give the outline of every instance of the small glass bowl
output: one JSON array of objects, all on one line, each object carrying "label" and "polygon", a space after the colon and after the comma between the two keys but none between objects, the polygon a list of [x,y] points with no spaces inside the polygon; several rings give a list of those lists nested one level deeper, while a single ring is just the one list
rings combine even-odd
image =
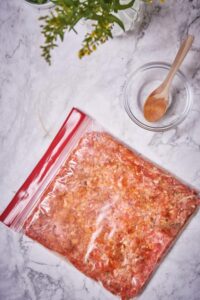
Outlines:
[{"label": "small glass bowl", "polygon": [[169,94],[169,106],[166,113],[159,121],[155,122],[149,122],[144,118],[143,111],[143,107],[146,99],[150,93],[162,83],[166,76],[171,66],[171,65],[166,63],[160,62],[151,62],[153,63],[148,63],[142,66],[138,69],[130,76],[125,85],[123,93],[124,101],[124,105],[125,109],[131,120],[141,127],[147,130],[159,132],[168,130],[175,127],[183,121],[187,115],[191,106],[192,102],[192,95],[190,86],[186,78],[182,72],[178,71],[175,76],[172,83]]},{"label": "small glass bowl", "polygon": [[46,2],[42,4],[35,3],[30,0],[24,0],[26,4],[27,4],[33,7],[40,9],[47,9],[51,8],[55,6],[56,5],[49,0]]}]

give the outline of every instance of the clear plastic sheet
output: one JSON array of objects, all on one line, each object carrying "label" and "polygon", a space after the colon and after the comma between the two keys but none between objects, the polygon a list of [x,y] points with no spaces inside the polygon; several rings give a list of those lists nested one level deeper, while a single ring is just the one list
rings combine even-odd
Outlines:
[{"label": "clear plastic sheet", "polygon": [[196,210],[199,204],[198,193],[192,188],[185,185],[173,176],[131,150],[114,138],[92,119],[77,109],[73,109],[44,156],[1,216],[1,221],[17,231],[22,231],[27,235],[50,249],[62,255],[84,274],[102,283],[105,288],[125,300],[138,295],[142,290],[161,260],[189,219]]}]

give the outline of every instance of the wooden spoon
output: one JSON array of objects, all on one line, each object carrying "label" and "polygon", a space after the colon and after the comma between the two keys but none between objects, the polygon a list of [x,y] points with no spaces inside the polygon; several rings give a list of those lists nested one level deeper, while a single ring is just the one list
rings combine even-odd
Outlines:
[{"label": "wooden spoon", "polygon": [[194,36],[190,35],[189,34],[187,38],[186,39],[181,45],[179,49],[172,65],[167,76],[161,85],[152,92],[147,98],[144,105],[144,116],[146,120],[150,122],[154,122],[159,120],[162,118],[166,111],[169,105],[169,90],[173,79],[176,73],[184,59],[189,50],[190,49],[194,39]]}]

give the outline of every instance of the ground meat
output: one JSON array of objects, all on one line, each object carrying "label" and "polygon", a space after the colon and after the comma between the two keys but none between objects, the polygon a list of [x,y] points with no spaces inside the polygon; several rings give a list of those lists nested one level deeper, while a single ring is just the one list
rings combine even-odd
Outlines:
[{"label": "ground meat", "polygon": [[27,235],[50,249],[55,251],[66,257],[71,263],[89,277],[102,282],[103,286],[111,292],[118,295],[123,299],[128,299],[138,294],[149,278],[159,261],[197,206],[198,200],[195,192],[181,183],[176,179],[128,149],[106,133],[98,132],[89,132],[84,135],[68,159],[63,165],[42,196],[39,204],[29,217],[24,226]]}]

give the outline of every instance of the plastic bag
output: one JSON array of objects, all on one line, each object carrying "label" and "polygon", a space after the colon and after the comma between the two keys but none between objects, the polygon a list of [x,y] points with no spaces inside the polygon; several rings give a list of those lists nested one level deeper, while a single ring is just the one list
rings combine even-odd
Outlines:
[{"label": "plastic bag", "polygon": [[62,255],[84,274],[102,283],[105,288],[125,300],[138,295],[146,284],[151,275],[190,217],[197,209],[199,202],[198,193],[178,180],[173,176],[131,150],[109,134],[99,125],[85,114],[76,109],[73,109],[47,151],[33,171],[1,216],[1,222],[17,231],[21,231],[31,238]]}]

